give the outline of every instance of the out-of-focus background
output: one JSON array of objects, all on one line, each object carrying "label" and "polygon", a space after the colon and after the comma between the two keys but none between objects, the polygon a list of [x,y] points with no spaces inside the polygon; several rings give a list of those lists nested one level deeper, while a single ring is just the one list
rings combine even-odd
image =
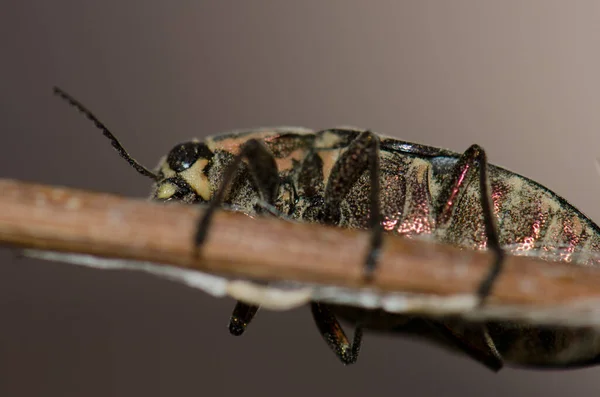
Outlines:
[{"label": "out-of-focus background", "polygon": [[[594,219],[600,220],[600,177],[593,164],[600,151],[600,5],[597,1],[368,1],[105,1],[25,0],[5,2],[0,13],[0,176],[145,197],[150,182],[125,165],[93,125],[51,94],[52,85],[59,85],[82,101],[108,125],[137,159],[151,167],[177,142],[233,129],[270,125],[296,125],[319,129],[343,124],[359,126],[399,138],[462,151],[475,142],[487,149],[490,160],[533,178],[561,194]],[[600,390],[600,369],[542,372],[506,369],[496,374],[469,360],[416,341],[367,333],[358,364],[344,368],[320,339],[307,309],[281,313],[262,311],[242,338],[229,336],[226,325],[234,302],[214,299],[189,288],[141,274],[99,271],[18,258],[4,249],[0,253],[0,396],[304,396],[308,395],[527,396],[592,395]]]}]

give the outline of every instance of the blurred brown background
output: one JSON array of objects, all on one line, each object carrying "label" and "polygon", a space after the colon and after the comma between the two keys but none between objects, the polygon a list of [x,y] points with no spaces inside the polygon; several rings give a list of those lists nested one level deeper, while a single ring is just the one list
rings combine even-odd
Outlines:
[{"label": "blurred brown background", "polygon": [[[531,177],[563,195],[592,218],[600,221],[600,178],[593,164],[600,151],[600,3],[596,1],[307,1],[80,1],[8,0],[0,13],[0,115],[2,134],[0,176],[141,196],[147,195],[149,181],[125,165],[91,123],[50,94],[55,83],[76,96],[108,124],[137,159],[151,166],[177,142],[231,129],[270,125],[299,125],[318,129],[342,124],[359,126],[404,139],[462,151],[475,142],[487,149],[490,160]],[[306,309],[283,313],[262,312],[241,339],[229,336],[226,325],[234,302],[214,299],[194,290],[142,274],[94,271],[61,264],[16,259],[9,250],[0,251],[0,396],[271,396],[344,395],[472,396],[591,395],[600,391],[600,368],[565,372],[541,372],[505,369],[497,375],[471,361],[414,341],[367,333],[359,363],[344,368],[322,342]]]}]

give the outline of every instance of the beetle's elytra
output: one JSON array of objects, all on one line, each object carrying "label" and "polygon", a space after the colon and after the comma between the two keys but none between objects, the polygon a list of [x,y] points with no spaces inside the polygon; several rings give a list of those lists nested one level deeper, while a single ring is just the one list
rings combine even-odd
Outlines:
[{"label": "beetle's elytra", "polygon": [[[191,204],[207,203],[208,209],[199,224],[195,243],[200,247],[210,229],[211,216],[216,208],[223,207],[250,215],[261,214],[299,221],[323,223],[348,228],[369,229],[372,235],[370,254],[365,258],[365,277],[369,277],[376,266],[381,233],[392,233],[405,236],[429,235],[438,241],[467,249],[478,250],[489,249],[495,253],[495,260],[477,292],[482,299],[488,294],[502,266],[503,246],[517,246],[519,250],[563,251],[563,261],[589,265],[600,250],[600,228],[562,198],[538,183],[500,167],[488,164],[484,150],[475,144],[462,154],[385,137],[370,132],[348,128],[331,129],[315,132],[298,128],[273,128],[231,133],[176,145],[161,162],[154,173],[133,160],[103,124],[78,102],[57,87],[54,91],[91,119],[112,142],[117,151],[140,173],[155,180],[151,199],[162,201],[179,201]],[[441,320],[311,302],[312,313],[318,329],[329,346],[345,365],[355,362],[359,353],[363,328],[419,335],[461,351],[495,371],[505,363],[536,368],[570,368],[595,364],[600,361],[600,332],[589,328],[543,327],[506,322],[472,323],[450,319]],[[259,308],[238,301],[232,314],[229,327],[232,334],[241,335]],[[337,315],[356,325],[352,343],[346,336],[337,319]]]}]

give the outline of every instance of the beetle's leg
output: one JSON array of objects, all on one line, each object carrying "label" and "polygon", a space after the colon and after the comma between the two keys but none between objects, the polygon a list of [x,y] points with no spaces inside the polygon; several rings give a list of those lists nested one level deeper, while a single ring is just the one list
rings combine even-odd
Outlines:
[{"label": "beetle's leg", "polygon": [[259,309],[261,307],[254,305],[249,305],[242,302],[238,301],[232,313],[229,324],[229,330],[231,334],[237,336],[242,335],[250,321],[251,321]]},{"label": "beetle's leg", "polygon": [[263,201],[260,201],[256,204],[255,209],[262,212],[262,213],[269,214],[277,218],[282,219],[289,221],[294,221],[288,216],[290,215],[285,214],[277,209],[277,207],[268,203]]},{"label": "beetle's leg", "polygon": [[455,166],[451,178],[444,187],[440,199],[440,211],[438,217],[438,227],[448,223],[455,209],[459,196],[465,192],[473,171],[477,173],[480,192],[480,202],[483,212],[484,226],[488,249],[494,254],[494,260],[488,273],[478,287],[477,294],[482,303],[490,292],[494,282],[502,270],[505,254],[500,245],[498,231],[491,201],[487,158],[484,150],[479,145],[472,145],[462,155]]},{"label": "beetle's leg", "polygon": [[467,328],[457,328],[453,323],[442,320],[423,319],[424,323],[437,333],[449,343],[459,349],[472,358],[484,365],[492,371],[497,372],[503,367],[503,361],[501,355],[497,350],[485,324],[469,324]]},{"label": "beetle's leg", "polygon": [[259,192],[262,201],[270,205],[274,205],[279,188],[280,182],[277,166],[274,157],[266,147],[259,141],[255,139],[250,139],[243,145],[239,154],[235,156],[232,162],[226,169],[221,185],[212,198],[199,224],[195,237],[195,243],[198,248],[205,242],[214,213],[222,204],[227,193],[241,165],[242,160],[246,160],[251,175]]},{"label": "beetle's leg", "polygon": [[334,352],[339,359],[346,365],[355,363],[358,357],[361,345],[362,333],[362,327],[358,324],[355,329],[352,343],[350,343],[341,326],[328,306],[322,303],[311,302],[311,310],[316,324],[323,338],[328,345]]},{"label": "beetle's leg", "polygon": [[[324,223],[334,225],[338,224],[340,219],[340,205],[347,195],[352,187],[365,170],[369,170],[370,188],[370,207],[369,228],[371,235],[368,252],[364,261],[364,274],[367,279],[371,278],[374,271],[382,240],[382,233],[380,208],[379,141],[378,137],[369,131],[364,131],[356,138],[340,156],[332,168],[325,190],[324,199],[325,203],[324,214]],[[313,317],[320,333],[328,345],[345,365],[352,364],[357,360],[361,344],[362,334],[362,328],[358,323],[355,327],[353,341],[351,345],[341,326],[327,305],[322,303],[312,302],[311,306]]]},{"label": "beetle's leg", "polygon": [[[213,197],[199,223],[195,238],[195,244],[199,251],[206,239],[214,213],[222,204],[226,194],[238,171],[243,160],[247,161],[248,168],[258,190],[262,201],[270,206],[274,205],[278,192],[280,183],[277,166],[274,158],[270,151],[259,141],[252,139],[243,144],[240,152],[226,170],[221,185]],[[233,335],[241,335],[258,310],[260,306],[250,305],[238,301],[230,318],[229,329]]]},{"label": "beetle's leg", "polygon": [[324,197],[325,203],[325,212],[324,223],[335,225],[339,223],[340,213],[340,205],[354,184],[367,168],[369,170],[370,188],[370,208],[369,229],[371,233],[369,251],[365,259],[365,278],[370,279],[374,271],[382,240],[382,232],[380,206],[380,183],[379,150],[379,138],[370,131],[364,131],[356,138],[340,156],[332,168],[327,184]]}]

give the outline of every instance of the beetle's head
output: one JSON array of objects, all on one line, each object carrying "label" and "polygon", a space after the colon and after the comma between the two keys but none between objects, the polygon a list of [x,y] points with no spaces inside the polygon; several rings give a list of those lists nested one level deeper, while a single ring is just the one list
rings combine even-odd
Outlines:
[{"label": "beetle's head", "polygon": [[195,203],[208,202],[212,194],[211,184],[209,180],[209,171],[213,163],[214,154],[204,142],[194,140],[176,145],[159,164],[156,183],[151,198],[160,201],[181,201],[187,203]]}]

